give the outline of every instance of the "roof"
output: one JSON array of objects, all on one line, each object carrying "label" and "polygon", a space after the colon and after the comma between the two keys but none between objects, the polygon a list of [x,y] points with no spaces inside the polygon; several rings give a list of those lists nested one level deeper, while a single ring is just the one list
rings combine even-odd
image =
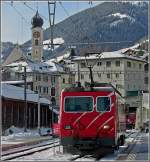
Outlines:
[{"label": "roof", "polygon": [[11,70],[14,71],[20,72],[24,72],[24,68],[22,67],[26,66],[26,71],[28,72],[32,72],[47,73],[55,73],[59,72],[63,70],[57,63],[57,65],[53,62],[34,62],[30,60],[25,60],[27,61],[22,60],[24,61],[17,61],[7,65],[5,66],[12,67]]},{"label": "roof", "polygon": [[64,92],[89,92],[93,91],[94,92],[99,92],[97,91],[101,92],[99,91],[104,91],[104,90],[108,92],[111,92],[115,90],[111,87],[92,87],[92,90],[91,87],[68,87],[70,88],[66,88],[65,87]]},{"label": "roof", "polygon": [[[24,88],[11,85],[5,83],[1,83],[1,96],[12,99],[23,100],[24,100]],[[36,102],[37,104],[38,100],[38,96],[39,98],[38,94],[35,94],[35,92],[28,89],[27,90],[27,101]],[[50,101],[48,99],[44,98],[40,98],[40,103],[45,104],[50,104]]]},{"label": "roof", "polygon": [[[19,80],[15,81],[3,81],[0,83],[13,84],[24,84],[24,80]],[[29,83],[33,83],[33,81],[26,80],[28,81],[25,82]]]},{"label": "roof", "polygon": [[[117,51],[109,52],[105,52],[101,53],[100,58],[101,59],[110,59],[119,58],[120,60],[120,58],[124,59],[135,60],[143,62],[146,62],[140,58],[132,56],[129,56],[122,53],[123,52],[125,52],[123,50],[119,50]],[[89,57],[86,57],[87,60],[94,60],[99,58],[99,55],[97,54],[92,54],[94,55],[90,55]],[[84,56],[77,56],[76,58],[75,56],[73,60],[76,61],[85,60],[85,58]]]},{"label": "roof", "polygon": [[21,49],[19,45],[17,44],[11,51],[9,55],[7,57],[2,64],[2,65],[6,65],[18,60],[22,58],[26,60],[27,58],[23,51]]}]

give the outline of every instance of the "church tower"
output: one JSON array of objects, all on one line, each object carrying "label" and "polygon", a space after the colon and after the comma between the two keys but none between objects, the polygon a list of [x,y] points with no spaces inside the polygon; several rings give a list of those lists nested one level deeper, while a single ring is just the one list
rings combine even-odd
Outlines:
[{"label": "church tower", "polygon": [[42,26],[43,24],[43,20],[39,15],[38,10],[35,15],[32,19],[31,23],[32,25],[32,60],[35,61],[40,62],[42,61],[43,53],[43,30]]}]

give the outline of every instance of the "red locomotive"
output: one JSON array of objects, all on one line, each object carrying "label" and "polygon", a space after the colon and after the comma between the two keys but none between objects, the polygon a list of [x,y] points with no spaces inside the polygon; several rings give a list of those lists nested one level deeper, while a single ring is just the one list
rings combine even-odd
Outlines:
[{"label": "red locomotive", "polygon": [[[64,89],[61,94],[60,114],[58,123],[57,128],[57,134],[59,134],[61,144],[65,147],[73,146],[73,147],[81,149],[82,148],[93,148],[97,146],[100,147],[118,148],[118,146],[124,144],[125,137],[126,123],[124,104],[122,97],[117,93],[115,89],[107,84],[107,86],[103,86],[86,88],[81,87],[69,88]],[[58,124],[59,126],[59,132],[58,129]]]}]

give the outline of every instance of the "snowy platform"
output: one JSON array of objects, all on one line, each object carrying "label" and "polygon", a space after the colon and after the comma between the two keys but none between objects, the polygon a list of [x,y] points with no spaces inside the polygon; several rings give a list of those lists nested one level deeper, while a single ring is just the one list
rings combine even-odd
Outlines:
[{"label": "snowy platform", "polygon": [[[12,127],[10,128],[6,131],[5,130],[6,135],[5,136],[1,136],[1,141],[2,151],[5,151],[20,147],[29,146],[29,145],[33,145],[52,139],[52,138],[53,137],[46,133],[48,132],[46,131],[49,130],[45,128],[41,128],[41,136],[39,135],[38,130],[34,129],[36,130],[27,130],[27,132],[24,132],[22,127],[22,129],[20,128]],[[13,134],[10,134],[8,133],[10,129],[13,130]]]}]

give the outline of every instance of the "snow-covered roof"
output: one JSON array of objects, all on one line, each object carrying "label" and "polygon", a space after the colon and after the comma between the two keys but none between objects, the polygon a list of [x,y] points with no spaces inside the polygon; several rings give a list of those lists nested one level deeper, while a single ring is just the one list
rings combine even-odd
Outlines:
[{"label": "snow-covered roof", "polygon": [[[0,83],[13,84],[22,84],[23,83],[24,85],[24,80],[19,80],[15,81],[3,81]],[[25,82],[30,83],[34,81],[32,81],[26,80],[28,81]]]},{"label": "snow-covered roof", "polygon": [[55,59],[52,59],[45,62],[45,63],[50,66],[51,66],[51,71],[56,72],[56,71],[59,72],[64,72],[63,67],[57,63],[55,63]]},{"label": "snow-covered roof", "polygon": [[[11,85],[5,83],[1,83],[1,96],[8,98],[20,100],[24,100],[24,88]],[[38,96],[39,98],[38,94],[35,94],[35,92],[28,89],[27,90],[27,101],[36,102],[38,102]],[[44,98],[40,98],[40,103],[46,104],[50,104],[50,101],[48,99]]]},{"label": "snow-covered roof", "polygon": [[[107,52],[103,52],[101,55],[100,59],[106,59],[119,58],[123,58],[121,59],[125,58],[123,59],[135,60],[145,62],[140,58],[136,57],[123,54],[122,51],[124,50],[117,50],[119,51]],[[91,60],[94,59],[92,60],[97,59],[99,58],[98,54],[92,54],[94,55],[89,55],[91,56],[87,57],[86,58]],[[85,56],[84,58],[84,56],[78,56],[80,57],[76,57],[73,59],[74,61],[85,60]]]},{"label": "snow-covered roof", "polygon": [[[26,66],[26,71],[29,72],[34,72],[36,71],[42,73],[52,73],[59,72],[60,68],[59,70],[59,66],[52,62],[51,63],[47,62],[35,62],[28,60],[26,61],[17,61],[7,65],[9,67],[13,67],[11,68],[13,71],[24,72],[24,68],[23,66]],[[21,67],[22,66],[22,69]]]},{"label": "snow-covered roof", "polygon": [[54,58],[47,61],[46,62],[46,63],[50,64],[48,63],[55,62],[60,62],[62,60],[69,58],[70,54],[70,52],[68,51],[61,56],[55,57],[55,60]]}]

